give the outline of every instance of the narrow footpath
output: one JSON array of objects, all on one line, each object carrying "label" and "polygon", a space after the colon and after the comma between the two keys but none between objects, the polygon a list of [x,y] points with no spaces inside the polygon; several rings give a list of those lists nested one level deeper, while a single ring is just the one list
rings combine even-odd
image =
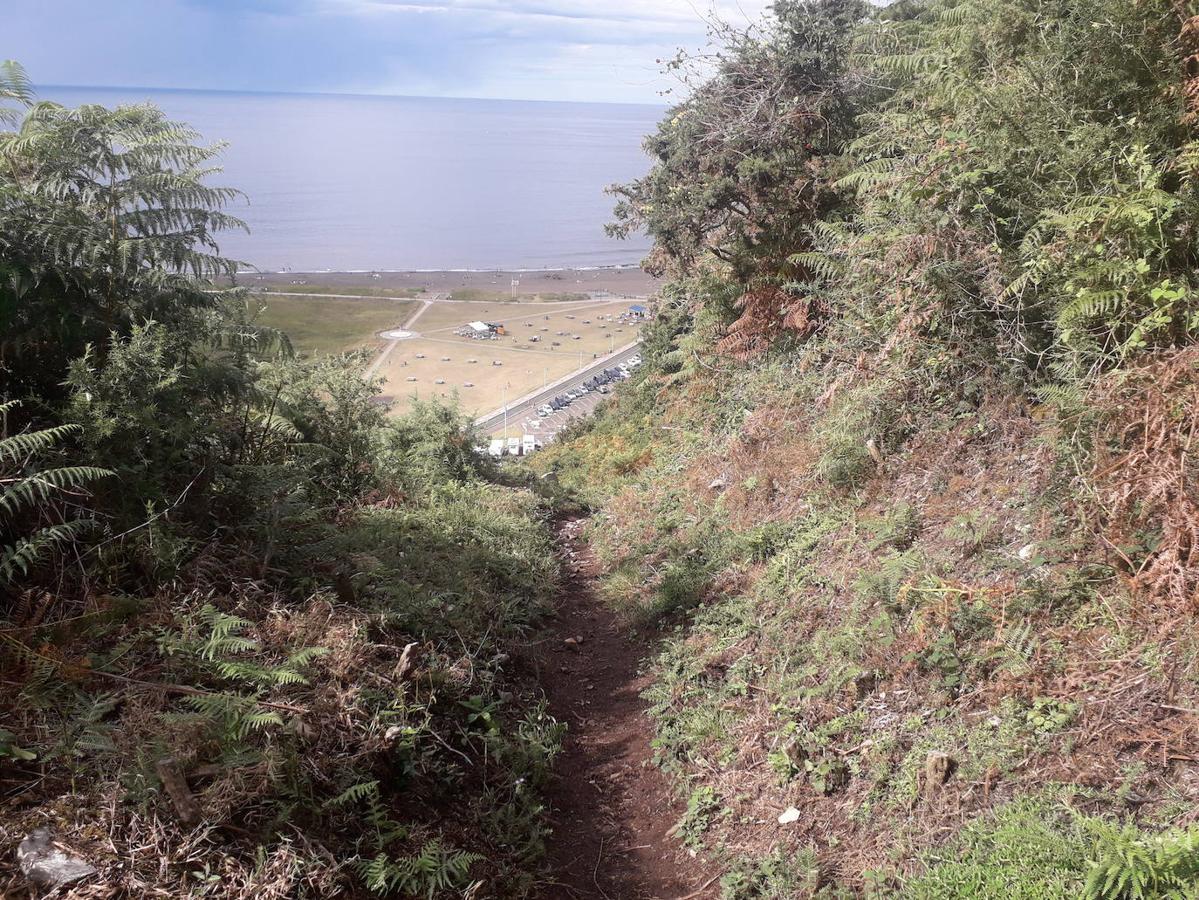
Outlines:
[{"label": "narrow footpath", "polygon": [[555,881],[541,893],[543,900],[566,898],[600,898],[606,900],[711,900],[720,894],[711,872],[683,851],[670,832],[684,811],[653,762],[650,744],[652,729],[640,694],[648,682],[638,671],[649,648],[631,638],[629,631],[595,594],[596,561],[579,534],[585,520],[569,519],[559,525],[558,540],[566,576],[557,611],[536,651],[534,660],[553,715],[569,729],[548,796],[553,834],[547,850]]}]

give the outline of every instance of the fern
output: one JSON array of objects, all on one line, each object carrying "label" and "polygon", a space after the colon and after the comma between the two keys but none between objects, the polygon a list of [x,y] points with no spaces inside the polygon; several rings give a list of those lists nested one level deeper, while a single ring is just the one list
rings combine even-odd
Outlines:
[{"label": "fern", "polygon": [[190,695],[185,698],[185,703],[203,718],[219,725],[225,740],[242,742],[252,735],[270,727],[283,726],[283,720],[276,711],[263,709],[257,705],[255,699],[228,692],[213,692]]},{"label": "fern", "polygon": [[11,583],[18,574],[26,576],[33,565],[58,548],[75,540],[94,523],[89,519],[77,519],[72,521],[39,529],[30,535],[20,538],[12,545],[0,547],[0,583]]},{"label": "fern", "polygon": [[328,800],[324,804],[326,808],[343,808],[377,798],[379,793],[379,782],[375,779],[354,784],[335,797]]},{"label": "fern", "polygon": [[[18,463],[62,442],[66,437],[77,434],[81,431],[80,426],[69,424],[33,432],[20,433],[0,440],[0,463]],[[6,412],[17,405],[18,401],[11,401],[2,412]]]},{"label": "fern", "polygon": [[1096,900],[1189,900],[1199,892],[1199,828],[1171,829],[1160,834],[1147,835],[1130,822],[1120,826],[1097,820],[1084,820],[1084,826],[1093,835],[1095,856],[1085,885],[1086,897]]},{"label": "fern", "polygon": [[12,124],[18,120],[18,113],[3,104],[14,101],[19,107],[29,107],[33,103],[34,95],[31,81],[22,67],[12,60],[0,61],[0,124]]},{"label": "fern", "polygon": [[[72,519],[54,503],[62,495],[81,494],[87,484],[112,475],[110,470],[92,466],[74,466],[28,471],[36,458],[81,430],[76,424],[56,427],[12,435],[0,439],[0,514],[15,523],[22,513],[34,521],[59,520],[39,527],[35,524],[24,534],[18,533],[12,543],[0,546],[0,584],[9,583],[19,575],[26,575],[34,565],[65,545],[74,541],[93,524],[91,518],[81,517]],[[11,400],[0,403],[0,421],[7,421],[7,415],[19,407],[20,401]]]},{"label": "fern", "polygon": [[808,270],[818,277],[825,280],[831,280],[842,274],[845,270],[844,264],[839,260],[827,254],[819,252],[805,252],[792,255],[788,260],[791,264]]},{"label": "fern", "polygon": [[47,470],[19,479],[0,492],[0,511],[11,516],[16,515],[20,510],[34,507],[39,503],[50,499],[57,493],[78,490],[88,483],[112,475],[111,470],[88,466],[74,466]]},{"label": "fern", "polygon": [[163,630],[158,636],[158,646],[162,655],[191,663],[197,670],[234,687],[188,696],[184,701],[196,714],[217,726],[226,741],[241,742],[269,728],[284,725],[281,715],[260,703],[263,694],[273,687],[307,684],[309,680],[300,669],[328,651],[318,647],[302,648],[292,653],[282,665],[274,665],[252,655],[261,650],[259,642],[242,634],[254,624],[248,619],[221,611],[209,602],[184,619],[181,630]]},{"label": "fern", "polygon": [[422,896],[431,900],[440,892],[463,888],[468,884],[471,868],[485,858],[479,854],[447,849],[439,840],[427,842],[416,854],[394,860],[382,851],[370,860],[360,860],[354,865],[369,890],[378,894],[400,893],[409,896]]}]

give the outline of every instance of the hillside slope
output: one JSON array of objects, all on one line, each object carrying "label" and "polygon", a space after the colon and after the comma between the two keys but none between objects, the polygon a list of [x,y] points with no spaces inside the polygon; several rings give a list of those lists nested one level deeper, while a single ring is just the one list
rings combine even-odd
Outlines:
[{"label": "hillside slope", "polygon": [[475,449],[481,439],[458,410],[426,403],[392,420],[360,354],[296,359],[287,336],[258,322],[261,304],[228,283],[240,266],[217,253],[219,232],[241,224],[225,211],[238,192],[210,184],[216,150],[150,105],[113,109],[37,103],[19,66],[0,66],[0,403],[0,894],[8,896],[296,898],[526,896],[547,880],[541,864],[548,829],[541,794],[564,731],[513,659],[556,595],[559,575],[547,502],[528,485],[506,479]]},{"label": "hillside slope", "polygon": [[850,1],[784,2],[760,33],[729,36],[719,68],[668,114],[649,145],[656,163],[645,179],[621,188],[624,224],[648,228],[658,242],[650,261],[671,276],[646,341],[646,368],[597,419],[535,460],[597,511],[587,535],[603,564],[608,599],[634,621],[664,629],[650,690],[657,758],[689,802],[677,834],[724,867],[723,896],[1094,897],[1191,896],[1199,885],[1195,740],[1199,695],[1195,650],[1197,474],[1191,444],[1199,422],[1195,274],[1198,223],[1189,70],[1195,24],[1182,4],[1003,0],[913,0],[878,11]]}]

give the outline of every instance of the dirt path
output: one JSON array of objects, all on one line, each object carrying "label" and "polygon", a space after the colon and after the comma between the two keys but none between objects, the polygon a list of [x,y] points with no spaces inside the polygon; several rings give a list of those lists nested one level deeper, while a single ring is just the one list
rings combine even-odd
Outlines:
[{"label": "dirt path", "polygon": [[[652,731],[640,694],[647,682],[637,671],[647,648],[631,639],[628,630],[594,594],[595,560],[579,536],[583,520],[568,520],[559,527],[559,542],[568,574],[559,607],[536,658],[552,714],[570,729],[556,767],[558,775],[548,795],[554,832],[548,851],[557,882],[541,893],[544,900],[567,898],[601,898],[605,900],[709,900],[720,894],[701,862],[687,856],[669,833],[683,812],[661,773],[652,765],[650,743]],[[565,642],[582,638],[578,645]]]},{"label": "dirt path", "polygon": [[[398,344],[399,340],[393,340],[386,344],[369,366],[364,374],[364,378],[369,380],[375,376],[379,369],[388,358]],[[400,328],[404,330],[411,330],[420,317],[427,311],[434,302],[439,302],[437,295],[423,299],[419,307]],[[304,295],[308,296],[326,296],[324,295]],[[340,295],[327,295],[331,297]]]}]

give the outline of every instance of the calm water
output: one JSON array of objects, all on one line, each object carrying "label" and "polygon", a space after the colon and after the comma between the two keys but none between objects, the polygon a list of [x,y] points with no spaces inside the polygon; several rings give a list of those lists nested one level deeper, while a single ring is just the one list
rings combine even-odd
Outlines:
[{"label": "calm water", "polygon": [[265,270],[312,270],[544,268],[623,265],[639,262],[648,247],[647,240],[613,241],[602,233],[614,202],[602,189],[643,174],[649,163],[639,146],[663,112],[651,106],[346,96],[245,94],[111,89],[42,88],[39,96],[67,104],[152,101],[173,118],[191,124],[209,141],[228,140],[221,183],[244,190],[250,203],[232,210],[249,223],[252,234],[226,233],[221,251]]}]

